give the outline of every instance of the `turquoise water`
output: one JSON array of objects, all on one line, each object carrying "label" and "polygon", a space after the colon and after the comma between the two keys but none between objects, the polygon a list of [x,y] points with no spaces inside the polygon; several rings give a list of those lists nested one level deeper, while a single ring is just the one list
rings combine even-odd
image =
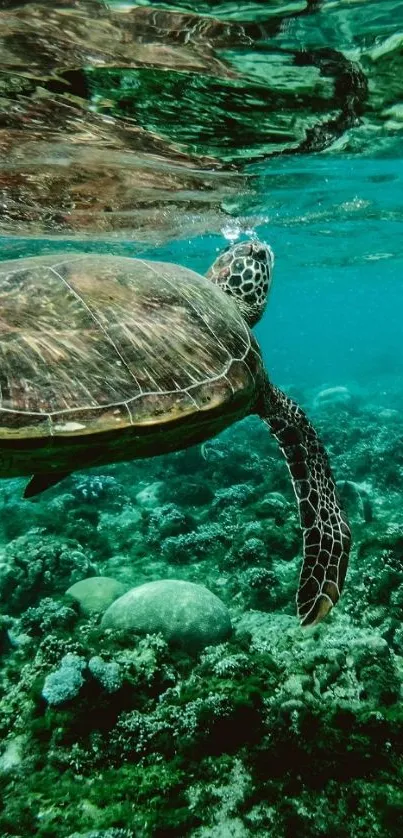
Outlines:
[{"label": "turquoise water", "polygon": [[[202,444],[157,456],[80,470],[92,444],[75,455],[73,472],[30,500],[23,497],[28,477],[10,478],[3,458],[0,489],[0,838],[333,838],[401,838],[403,831],[403,446],[403,309],[402,4],[391,0],[231,2],[50,3],[0,2],[0,261],[62,252],[128,256],[169,262],[205,274],[224,248],[252,237],[269,243],[276,257],[267,311],[254,329],[270,379],[306,411],[328,454],[318,453],[315,436],[295,437],[295,414],[287,414],[288,440],[284,444],[295,476],[308,449],[309,480],[326,486],[324,506],[338,509],[327,461],[352,532],[351,554],[341,598],[318,625],[300,628],[295,601],[303,555],[303,541],[292,482],[279,446],[259,416],[248,416]],[[0,349],[4,370],[23,367],[29,393],[39,386],[34,374],[54,339],[54,323],[39,345],[26,296],[16,300],[9,322],[10,287],[0,283]],[[80,351],[82,332],[65,329],[63,308],[57,326],[79,389],[90,383]],[[19,400],[21,390],[1,374],[2,398]],[[161,350],[165,362],[176,334],[174,325]],[[54,356],[39,388],[45,401]],[[23,366],[33,345],[39,365]],[[39,274],[32,307],[44,293]],[[11,354],[10,329],[21,350]]]},{"label": "turquoise water", "polygon": [[140,241],[107,241],[4,239],[0,243],[5,258],[61,251],[115,253],[178,263],[204,274],[219,251],[238,236],[241,241],[249,230],[272,246],[276,259],[273,288],[266,314],[255,329],[272,379],[284,385],[311,387],[333,386],[349,382],[360,388],[374,390],[373,397],[383,406],[389,399],[398,404],[403,360],[401,333],[402,287],[399,280],[403,256],[402,223],[403,172],[401,158],[368,160],[355,157],[339,159],[322,155],[264,163],[251,171],[257,175],[257,191],[250,214],[229,218],[214,235],[181,239],[150,247]]}]

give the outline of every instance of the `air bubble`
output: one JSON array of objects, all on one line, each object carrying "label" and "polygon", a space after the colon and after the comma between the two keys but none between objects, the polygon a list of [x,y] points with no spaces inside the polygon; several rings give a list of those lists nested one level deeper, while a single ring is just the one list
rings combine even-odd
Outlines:
[{"label": "air bubble", "polygon": [[239,224],[228,224],[221,228],[221,232],[225,239],[233,243],[240,237],[241,233],[241,228]]}]

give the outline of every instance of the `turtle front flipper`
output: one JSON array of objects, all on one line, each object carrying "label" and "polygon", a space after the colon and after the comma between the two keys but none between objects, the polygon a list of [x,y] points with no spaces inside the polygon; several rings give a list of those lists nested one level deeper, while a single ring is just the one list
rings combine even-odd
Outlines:
[{"label": "turtle front flipper", "polygon": [[268,382],[260,412],[280,446],[286,458],[299,506],[300,521],[303,532],[303,544],[304,554],[297,598],[298,613],[303,626],[313,625],[319,622],[339,600],[346,573],[351,541],[351,535],[345,514],[341,509],[327,454],[312,425],[301,408],[281,391]]}]

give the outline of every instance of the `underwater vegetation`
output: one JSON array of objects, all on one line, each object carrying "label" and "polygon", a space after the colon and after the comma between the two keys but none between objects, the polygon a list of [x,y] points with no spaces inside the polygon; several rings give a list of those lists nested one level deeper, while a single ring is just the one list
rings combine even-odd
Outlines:
[{"label": "underwater vegetation", "polygon": [[[308,410],[327,447],[353,529],[354,546],[343,597],[324,623],[303,631],[296,620],[294,598],[301,560],[299,526],[287,468],[260,421],[249,418],[213,440],[185,452],[74,475],[32,502],[22,501],[23,480],[1,483],[0,594],[2,602],[0,676],[0,833],[2,837],[118,838],[189,835],[195,838],[321,836],[337,838],[401,836],[403,829],[402,758],[403,742],[403,512],[402,403],[396,395],[382,408],[374,406],[371,394],[362,395],[345,386],[295,394]],[[132,599],[146,604],[133,623]]]}]

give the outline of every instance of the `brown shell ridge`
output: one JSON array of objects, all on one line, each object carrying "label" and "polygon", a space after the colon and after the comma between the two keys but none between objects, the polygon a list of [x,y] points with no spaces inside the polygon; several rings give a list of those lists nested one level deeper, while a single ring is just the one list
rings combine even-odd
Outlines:
[{"label": "brown shell ridge", "polygon": [[[261,361],[261,357],[260,353],[252,342],[250,342],[249,351],[257,358],[259,362]],[[245,361],[246,355],[250,353],[248,351],[241,360],[240,358],[239,360],[244,363],[248,370],[252,378],[254,378],[254,375],[251,370],[246,360]],[[238,359],[233,359],[236,360]]]},{"label": "brown shell ridge", "polygon": [[[46,265],[47,269],[52,269],[56,268],[60,265],[69,265],[76,262],[80,261],[84,259],[93,258],[94,254],[92,252],[87,254],[82,254],[78,255],[74,258],[69,258],[57,263],[54,265]],[[21,265],[25,260],[23,259],[16,259],[11,261],[17,261],[21,264],[17,267],[13,270],[7,270],[7,274],[11,276],[16,273],[21,273]],[[6,264],[7,266],[7,260],[0,260],[0,267],[2,270]],[[39,256],[40,257],[29,257],[35,259],[40,259],[43,257]],[[53,272],[57,273],[56,271]]]},{"label": "brown shell ridge", "polygon": [[69,258],[57,263],[47,266],[50,268],[55,269],[63,265],[68,265],[90,258],[95,254],[89,253],[87,254],[77,254],[76,257]]},{"label": "brown shell ridge", "polygon": [[[179,393],[186,393],[192,398],[190,391],[196,388],[200,388],[213,382],[225,379],[234,393],[234,387],[227,377],[233,363],[244,363],[252,378],[254,377],[245,359],[250,350],[249,347],[241,358],[232,358],[225,370],[218,375],[209,377],[187,387],[186,388],[166,390],[159,389],[154,391],[141,392],[132,398],[124,401],[114,402],[95,407],[91,406],[78,408],[81,411],[103,411],[109,408],[125,406],[130,414],[130,404],[145,396],[163,396],[176,395]],[[4,408],[2,410],[9,410],[9,412],[33,415],[52,417],[74,412],[71,408],[62,409],[44,414],[32,411],[14,411]],[[199,407],[194,399],[192,399],[197,407]]]},{"label": "brown shell ridge", "polygon": [[[191,299],[184,293],[182,288],[182,293],[188,304],[203,323],[211,334],[218,345],[229,355],[227,347],[225,346],[198,309],[194,305]],[[243,322],[244,329],[247,340],[247,348],[242,358],[231,358],[231,361],[242,361],[249,350],[250,346],[250,342],[249,333],[247,325]],[[156,276],[159,276],[159,272],[153,267],[152,263],[148,263],[143,260],[138,260],[146,267],[152,270]],[[167,284],[177,292],[177,289],[172,281],[165,275],[164,279]],[[220,379],[223,374],[220,374]],[[207,380],[213,380],[212,378]]]},{"label": "brown shell ridge", "polygon": [[[89,305],[85,301],[82,297],[61,274],[60,275],[54,266],[50,266],[50,270],[56,275],[69,290],[81,303],[97,326],[102,332],[113,347],[129,374],[135,383],[141,395],[142,391],[141,386],[115,343],[106,330],[103,325],[96,316]],[[71,264],[68,262],[64,262],[56,264]]]},{"label": "brown shell ridge", "polygon": [[[4,289],[4,323],[10,322],[10,336],[6,331],[4,345],[8,353],[4,371],[4,403],[1,430],[5,439],[77,437],[132,427],[140,435],[164,422],[173,435],[176,423],[194,414],[192,428],[207,422],[209,414],[225,419],[243,413],[253,401],[261,370],[261,360],[255,341],[236,304],[217,287],[191,269],[168,263],[126,258],[62,253],[55,256],[5,264]],[[21,272],[21,277],[9,279],[9,275]]]},{"label": "brown shell ridge", "polygon": [[[82,413],[88,412],[101,414],[106,410],[110,408],[125,406],[131,425],[140,424],[136,422],[131,410],[130,405],[144,396],[164,396],[175,395],[179,392],[176,390],[156,390],[155,392],[139,393],[132,399],[122,402],[113,402],[97,407],[87,406],[80,407],[79,412]],[[250,375],[253,379],[253,375],[245,359],[249,350],[246,351],[243,357],[232,359],[225,371],[219,375],[208,378],[186,388],[182,392],[187,394],[197,409],[202,410],[200,406],[189,391],[195,388],[200,388],[213,382],[225,379],[233,394],[235,394],[234,388],[230,380],[227,376],[233,363],[244,363]],[[49,421],[50,435],[53,436],[54,424],[54,417],[57,418],[67,414],[74,414],[78,410],[69,408],[43,414],[36,411],[12,411],[7,408],[3,408],[4,412],[17,413],[22,415],[45,416]],[[212,405],[208,405],[206,409],[210,409]],[[160,421],[158,416],[154,421]],[[174,420],[176,416],[171,417]]]},{"label": "brown shell ridge", "polygon": [[[188,394],[194,403],[196,407],[200,408],[190,391],[196,388],[201,388],[205,385],[224,379],[226,380],[233,393],[235,392],[232,384],[228,377],[231,367],[235,363],[244,363],[252,378],[254,377],[245,359],[249,352],[253,347],[249,346],[241,357],[236,357],[232,358],[226,368],[218,375],[208,377],[180,390],[175,389],[167,390],[158,389],[154,391],[140,392],[132,398],[124,401],[106,403],[101,406],[83,406],[79,408],[80,412],[90,411],[93,412],[102,412],[109,408],[125,406],[132,424],[132,415],[129,407],[132,403],[145,396],[164,396],[175,395],[181,392]],[[47,417],[50,421],[55,416],[59,416],[76,412],[78,409],[66,408],[48,412],[21,410],[1,407],[0,412],[41,417]]]},{"label": "brown shell ridge", "polygon": [[134,425],[132,414],[126,401],[121,401],[107,404],[102,406],[92,407],[68,408],[60,410],[47,414],[45,414],[49,420],[49,425],[51,429],[51,435],[54,435],[53,430],[54,432],[55,425],[59,424],[58,420],[65,415],[72,414],[74,415],[78,413],[81,415],[87,412],[90,412],[92,416],[96,414],[102,415],[102,414],[109,409],[125,407],[130,425]]}]

